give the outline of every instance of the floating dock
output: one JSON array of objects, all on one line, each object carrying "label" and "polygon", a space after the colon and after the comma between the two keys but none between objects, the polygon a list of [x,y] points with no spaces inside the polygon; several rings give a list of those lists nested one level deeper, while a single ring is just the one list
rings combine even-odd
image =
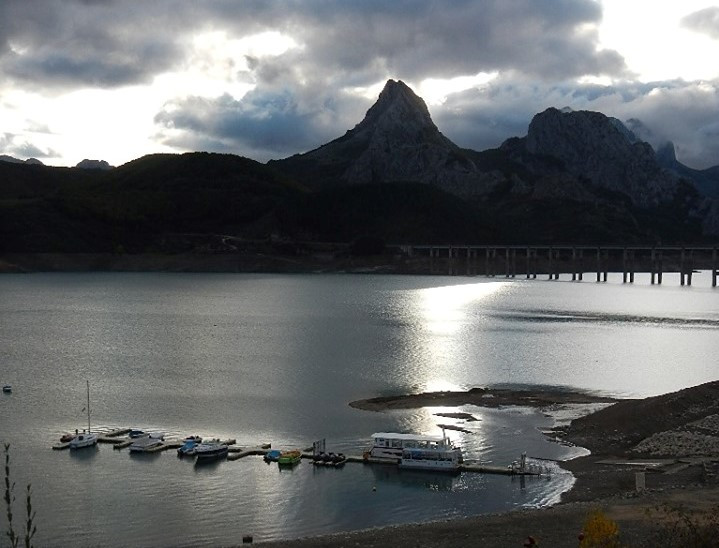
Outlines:
[{"label": "floating dock", "polygon": [[[507,475],[536,476],[543,474],[539,469],[531,467],[524,469],[511,465],[503,467],[479,464],[460,464],[457,471],[462,472]],[[272,447],[271,443],[266,443],[256,446],[244,448],[236,446],[236,439],[228,439],[224,440],[213,440],[228,446],[227,461],[235,461],[250,456],[263,456]],[[112,444],[113,448],[119,450],[129,447],[136,439],[127,437],[130,431],[129,427],[113,430],[98,436],[98,443]],[[374,458],[354,455],[346,455],[345,463],[356,463],[370,465],[398,466],[398,462],[393,459]],[[156,446],[146,449],[143,453],[154,453],[180,447],[184,444],[184,440],[178,439],[169,439]],[[62,450],[69,447],[69,442],[53,444],[52,449],[57,450]],[[308,449],[301,453],[301,459],[313,459],[313,455]]]}]

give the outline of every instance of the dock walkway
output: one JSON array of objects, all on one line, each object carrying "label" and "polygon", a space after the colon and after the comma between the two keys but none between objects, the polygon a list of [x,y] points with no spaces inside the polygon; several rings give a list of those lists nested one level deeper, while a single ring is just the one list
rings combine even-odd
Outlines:
[{"label": "dock walkway", "polygon": [[[462,472],[507,475],[537,476],[541,474],[535,469],[529,468],[525,470],[509,465],[505,467],[479,464],[460,464],[458,471]],[[236,447],[236,439],[217,440],[228,447],[227,461],[235,461],[251,456],[263,456],[272,447],[271,443],[264,443],[256,446],[246,447]],[[127,437],[130,431],[129,427],[110,431],[98,436],[98,443],[111,444],[114,449],[120,450],[129,447],[136,439]],[[353,455],[346,455],[346,463],[370,465],[398,466],[398,462],[394,459],[384,459]],[[142,452],[155,453],[182,446],[184,441],[180,439],[169,439],[156,446],[148,448]],[[53,444],[52,449],[61,450],[69,448],[70,442]],[[301,453],[301,459],[313,459],[313,454],[307,450]]]}]

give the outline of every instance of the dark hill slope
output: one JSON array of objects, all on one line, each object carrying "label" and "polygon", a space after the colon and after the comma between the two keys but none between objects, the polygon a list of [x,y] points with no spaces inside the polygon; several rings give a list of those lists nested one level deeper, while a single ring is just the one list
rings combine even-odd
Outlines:
[{"label": "dark hill slope", "polygon": [[[262,225],[281,203],[297,200],[304,191],[301,187],[262,164],[239,156],[201,153],[190,153],[181,155],[150,155],[108,171],[40,167],[8,164],[0,166],[0,207],[4,216],[0,222],[1,251],[80,251],[147,250],[156,248],[168,232],[224,233],[253,235],[257,224]],[[264,227],[263,232],[273,229]]]},{"label": "dark hill slope", "polygon": [[420,242],[425,243],[473,243],[496,241],[497,235],[484,222],[481,216],[465,201],[429,185],[418,183],[377,183],[325,189],[306,196],[290,210],[285,210],[282,218],[284,232],[301,235],[302,239],[341,242],[348,242],[364,237],[371,237],[394,243]]}]

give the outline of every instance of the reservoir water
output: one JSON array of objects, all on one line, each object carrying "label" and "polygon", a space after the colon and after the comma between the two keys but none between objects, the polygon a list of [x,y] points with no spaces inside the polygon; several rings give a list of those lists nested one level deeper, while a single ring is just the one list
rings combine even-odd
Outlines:
[{"label": "reservoir water", "polygon": [[571,475],[558,470],[549,477],[526,479],[465,473],[451,476],[353,464],[340,469],[319,469],[304,462],[292,470],[281,470],[257,457],[199,467],[170,451],[139,456],[104,445],[75,452],[50,450],[62,433],[86,426],[86,379],[90,381],[93,430],[132,427],[165,431],[170,437],[194,434],[236,439],[242,447],[271,441],[273,447],[303,448],[324,437],[329,450],[361,455],[374,431],[439,432],[438,424],[459,424],[472,433],[450,432],[469,460],[506,466],[523,451],[534,457],[565,460],[582,452],[546,440],[539,430],[555,423],[549,413],[518,408],[495,409],[461,408],[482,420],[470,423],[437,416],[441,408],[375,413],[349,408],[349,401],[382,395],[488,386],[551,385],[627,397],[653,396],[719,378],[719,291],[711,288],[708,273],[695,274],[693,287],[682,287],[668,274],[662,286],[652,286],[640,275],[632,286],[611,275],[608,283],[417,276],[68,273],[0,276],[0,384],[12,384],[13,394],[0,394],[0,442],[11,444],[11,473],[16,485],[16,525],[24,519],[25,486],[31,482],[39,546],[183,546],[240,544],[243,535],[253,535],[255,542],[462,516],[553,503],[573,482]]}]

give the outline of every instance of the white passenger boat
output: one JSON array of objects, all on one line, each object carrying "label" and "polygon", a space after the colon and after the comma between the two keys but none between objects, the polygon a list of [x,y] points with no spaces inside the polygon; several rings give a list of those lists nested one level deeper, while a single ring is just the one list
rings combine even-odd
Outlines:
[{"label": "white passenger boat", "polygon": [[382,432],[373,434],[373,446],[364,454],[369,458],[390,460],[396,462],[403,468],[445,471],[457,471],[463,460],[461,449],[454,446],[445,434],[439,436]]}]

